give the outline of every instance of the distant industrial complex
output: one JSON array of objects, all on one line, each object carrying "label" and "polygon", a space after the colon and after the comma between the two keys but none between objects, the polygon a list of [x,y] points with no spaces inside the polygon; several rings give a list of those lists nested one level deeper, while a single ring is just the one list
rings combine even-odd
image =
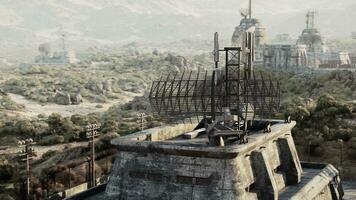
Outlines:
[{"label": "distant industrial complex", "polygon": [[336,52],[326,46],[325,41],[322,35],[316,27],[316,19],[317,11],[308,11],[306,15],[306,26],[299,37],[295,44],[270,44],[266,38],[266,28],[262,26],[260,20],[252,17],[252,4],[250,1],[248,14],[245,10],[240,13],[243,17],[240,23],[240,25],[236,27],[232,39],[232,46],[240,46],[242,38],[242,34],[247,31],[256,31],[256,64],[278,70],[284,70],[293,71],[300,70],[304,68],[313,69],[352,69],[356,70],[356,55],[345,52]]}]

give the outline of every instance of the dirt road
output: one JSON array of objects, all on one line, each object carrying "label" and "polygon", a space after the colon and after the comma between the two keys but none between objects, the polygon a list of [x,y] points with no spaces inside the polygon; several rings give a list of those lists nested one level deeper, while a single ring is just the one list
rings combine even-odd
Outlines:
[{"label": "dirt road", "polygon": [[[23,96],[16,94],[8,93],[8,95],[15,103],[21,104],[25,106],[25,111],[15,111],[19,114],[29,117],[34,117],[40,114],[44,114],[48,116],[53,113],[57,113],[65,117],[72,116],[70,115],[77,114],[84,115],[96,112],[103,112],[115,104],[125,103],[133,99],[134,95],[130,94],[119,100],[101,104],[98,103],[93,103],[85,102],[79,105],[60,105],[52,103],[49,103],[42,105],[40,103],[27,99]],[[100,105],[100,108],[97,107],[98,104]]]}]

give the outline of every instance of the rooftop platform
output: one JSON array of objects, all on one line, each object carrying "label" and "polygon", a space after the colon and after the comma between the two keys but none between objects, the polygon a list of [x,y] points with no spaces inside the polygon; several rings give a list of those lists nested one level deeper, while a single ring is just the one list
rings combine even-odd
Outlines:
[{"label": "rooftop platform", "polygon": [[[262,120],[257,122],[249,128],[247,144],[234,141],[221,146],[214,146],[209,143],[208,129],[196,121],[185,123],[178,123],[150,129],[112,140],[112,144],[117,146],[119,152],[116,158],[112,173],[108,184],[93,189],[68,199],[90,199],[109,200],[113,199],[136,200],[160,199],[164,200],[175,199],[218,200],[233,199],[250,200],[271,199],[276,200],[280,199],[307,200],[318,198],[328,200],[341,200],[343,193],[339,178],[338,171],[331,165],[309,163],[301,163],[296,151],[291,132],[296,123],[293,120],[290,124],[280,120]],[[265,123],[271,124],[270,131],[266,131]],[[195,132],[186,137],[186,133],[191,133],[195,130],[202,130],[199,134]],[[228,128],[227,132],[236,132]]]},{"label": "rooftop platform", "polygon": [[223,147],[210,146],[209,143],[208,136],[205,132],[192,139],[187,139],[183,137],[183,134],[191,131],[198,126],[198,122],[177,124],[154,128],[146,130],[120,138],[115,139],[110,142],[122,151],[135,152],[152,152],[167,154],[176,154],[190,156],[206,157],[211,158],[230,159],[238,156],[239,154],[248,152],[266,143],[266,141],[273,141],[286,133],[286,131],[290,130],[297,124],[293,121],[289,124],[279,120],[264,120],[263,122],[270,122],[274,125],[271,126],[271,133],[264,133],[263,127],[254,130],[250,130],[248,134],[248,143],[244,144],[241,144],[237,141]]}]

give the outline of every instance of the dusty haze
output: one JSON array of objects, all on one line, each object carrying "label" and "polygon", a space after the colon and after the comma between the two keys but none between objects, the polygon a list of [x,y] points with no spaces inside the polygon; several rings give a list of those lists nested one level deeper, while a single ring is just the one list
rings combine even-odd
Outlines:
[{"label": "dusty haze", "polygon": [[[39,44],[45,42],[52,42],[58,40],[58,32],[60,25],[68,34],[68,39],[73,47],[109,44],[121,44],[134,41],[139,42],[152,42],[161,43],[183,39],[203,40],[210,39],[213,31],[219,31],[224,39],[229,39],[234,29],[238,24],[240,19],[239,10],[247,7],[248,0],[99,0],[0,0],[0,57],[13,57],[20,52],[24,54],[29,51],[35,52]],[[300,33],[305,23],[305,12],[309,9],[316,9],[319,13],[317,24],[323,34],[328,37],[348,37],[352,31],[356,31],[356,25],[352,22],[355,17],[356,2],[351,0],[253,0],[254,16],[260,19],[267,29],[269,38],[279,33],[288,33],[295,37]]]}]

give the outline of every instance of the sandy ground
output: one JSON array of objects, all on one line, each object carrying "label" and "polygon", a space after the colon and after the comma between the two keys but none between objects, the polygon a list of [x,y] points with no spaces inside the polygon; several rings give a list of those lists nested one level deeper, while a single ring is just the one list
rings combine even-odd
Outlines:
[{"label": "sandy ground", "polygon": [[[60,105],[52,103],[41,105],[40,103],[26,99],[25,97],[17,94],[8,93],[8,95],[15,103],[21,104],[25,106],[25,111],[14,111],[17,113],[24,116],[30,117],[34,117],[40,114],[49,115],[53,113],[57,113],[65,117],[70,116],[74,114],[86,115],[92,113],[99,112],[103,112],[115,104],[122,104],[127,102],[133,99],[133,98],[139,94],[129,93],[126,94],[119,100],[101,104],[99,103],[93,103],[85,102],[79,105]],[[102,106],[99,108],[95,107],[98,105]]]},{"label": "sandy ground", "polygon": [[79,105],[60,105],[52,103],[50,103],[42,105],[37,102],[26,99],[25,97],[20,95],[9,93],[8,92],[8,96],[15,102],[19,104],[21,104],[25,106],[25,110],[23,111],[18,111],[19,114],[31,117],[38,116],[36,115],[42,114],[49,115],[53,113],[57,113],[60,114],[65,117],[70,116],[74,114],[79,114],[84,115],[95,112],[101,112],[105,111],[115,103],[116,102],[112,102],[101,104],[99,104],[103,106],[101,108],[97,108],[98,103],[88,103],[86,102]]}]

